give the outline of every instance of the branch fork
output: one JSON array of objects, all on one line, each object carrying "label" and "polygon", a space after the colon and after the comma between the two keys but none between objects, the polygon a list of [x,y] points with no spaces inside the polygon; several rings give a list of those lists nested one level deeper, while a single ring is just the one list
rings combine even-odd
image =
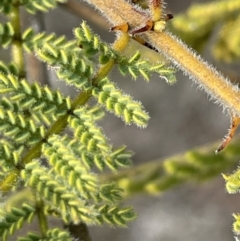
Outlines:
[{"label": "branch fork", "polygon": [[[95,6],[104,14],[112,25],[116,26],[127,23],[127,27],[123,30],[128,32],[133,38],[146,46],[149,46],[162,54],[165,58],[169,60],[177,67],[185,73],[195,82],[210,95],[211,99],[215,100],[224,110],[228,110],[233,121],[229,132],[227,136],[216,152],[217,153],[226,147],[232,138],[239,124],[240,112],[240,97],[238,87],[232,84],[228,79],[223,76],[213,67],[205,61],[190,48],[187,46],[180,40],[165,30],[166,22],[173,16],[164,14],[164,2],[160,0],[149,0],[149,11],[144,14],[138,9],[128,2],[121,0],[116,1],[110,0],[101,1],[99,0],[84,0]],[[113,27],[112,30],[122,30],[118,27]],[[138,27],[142,22],[146,24],[142,27]],[[136,34],[141,34],[141,36],[133,36]]]}]

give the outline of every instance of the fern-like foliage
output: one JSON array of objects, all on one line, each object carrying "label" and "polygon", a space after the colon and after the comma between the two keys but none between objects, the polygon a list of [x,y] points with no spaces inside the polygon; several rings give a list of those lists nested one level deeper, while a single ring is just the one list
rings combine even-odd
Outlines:
[{"label": "fern-like foliage", "polygon": [[[124,51],[130,38],[126,33],[120,34],[113,45],[103,42],[88,26],[85,22],[73,30],[74,38],[70,41],[64,36],[58,36],[53,33],[49,34],[45,32],[37,33],[30,27],[22,31],[20,20],[20,8],[29,13],[47,12],[67,0],[0,0],[0,13],[8,19],[0,25],[0,45],[11,50],[12,61],[8,63],[0,61],[0,193],[1,200],[0,217],[0,239],[6,241],[26,223],[36,219],[39,224],[40,233],[29,232],[18,241],[73,240],[75,237],[68,228],[51,228],[48,223],[48,218],[52,216],[62,221],[66,225],[107,225],[124,227],[137,216],[131,207],[121,207],[122,196],[140,191],[156,194],[177,184],[190,180],[202,181],[226,169],[240,155],[234,148],[221,158],[204,151],[189,151],[180,160],[171,158],[157,166],[155,162],[147,168],[141,167],[132,173],[116,175],[120,168],[128,168],[131,164],[132,151],[127,150],[126,146],[114,147],[106,136],[103,129],[96,122],[103,118],[105,109],[120,118],[128,125],[133,124],[139,127],[146,127],[150,117],[140,102],[135,100],[116,85],[107,75],[115,65],[122,77],[129,76],[135,80],[140,77],[149,82],[152,74],[157,74],[169,84],[175,83],[174,69],[163,62],[153,63],[141,56],[140,50],[128,56]],[[240,57],[240,34],[235,33],[239,31],[240,21],[238,14],[240,7],[239,0],[222,0],[209,4],[193,6],[185,16],[179,15],[173,23],[172,28],[180,31],[181,38],[186,36],[193,47],[204,45],[216,25],[220,28],[214,50],[215,57],[226,62]],[[61,92],[28,79],[23,55],[32,54],[54,71],[59,79],[77,90],[78,94],[75,98],[64,96]],[[231,175],[224,175],[227,191],[231,193],[240,192],[240,173],[239,169]],[[158,15],[163,1],[149,1],[151,15]],[[234,214],[235,222],[233,226],[236,233],[240,234],[240,215]],[[114,173],[114,178],[102,178],[100,174],[107,170]],[[22,189],[28,194],[23,198],[18,196]],[[164,22],[165,17],[159,16],[159,22]],[[94,104],[88,100],[94,98]]]},{"label": "fern-like foliage", "polygon": [[95,87],[93,91],[93,96],[97,98],[99,104],[103,105],[108,111],[113,112],[116,116],[121,117],[126,124],[131,124],[133,123],[141,127],[145,127],[146,126],[149,119],[149,118],[148,114],[144,111],[142,106],[139,102],[132,100],[132,98],[124,93],[116,87],[114,83],[110,82],[108,78],[107,78],[100,80],[98,87]]},{"label": "fern-like foliage", "polygon": [[[93,206],[85,202],[79,192],[78,194],[72,191],[68,187],[65,182],[65,180],[60,178],[60,176],[56,176],[54,177],[53,173],[49,173],[48,169],[45,168],[39,165],[38,161],[32,162],[27,165],[25,170],[22,173],[22,177],[26,182],[26,184],[36,190],[45,199],[50,202],[52,207],[57,210],[60,214],[63,220],[67,223],[73,222],[78,224],[80,221],[84,221],[88,223],[95,223],[95,220],[98,213],[94,210]],[[91,179],[86,174],[86,178]]]},{"label": "fern-like foliage", "polygon": [[87,26],[85,22],[83,22],[80,28],[75,28],[74,32],[78,42],[79,46],[81,46],[84,52],[84,55],[91,57],[98,57],[100,64],[103,64],[110,60],[110,59],[115,61],[122,75],[131,75],[135,80],[138,76],[142,76],[145,80],[149,80],[150,74],[154,73],[158,73],[161,77],[166,79],[170,84],[175,83],[176,80],[174,74],[174,68],[166,66],[162,63],[153,64],[148,61],[141,58],[140,52],[136,52],[132,57],[128,58],[115,51],[107,44],[102,42],[100,38],[92,33],[91,29]]},{"label": "fern-like foliage", "polygon": [[[4,48],[9,47],[18,51],[13,53],[13,63],[6,63],[0,60],[0,132],[1,136],[0,147],[0,190],[6,193],[24,187],[31,192],[31,198],[26,197],[24,201],[11,203],[2,206],[2,218],[0,222],[0,238],[5,241],[27,221],[31,221],[33,217],[37,217],[40,223],[41,234],[28,233],[26,237],[18,238],[22,241],[39,240],[73,240],[68,230],[56,229],[47,229],[47,217],[52,215],[62,220],[67,224],[74,223],[96,224],[100,225],[105,223],[116,226],[126,226],[129,221],[133,220],[136,216],[131,207],[121,207],[122,191],[115,182],[100,182],[98,172],[103,171],[107,168],[115,172],[120,168],[130,167],[132,154],[125,146],[113,147],[101,128],[95,123],[104,116],[104,109],[118,116],[127,124],[134,124],[144,128],[150,118],[141,103],[134,100],[109,79],[106,74],[102,76],[101,71],[107,66],[116,65],[123,76],[128,75],[135,79],[140,76],[149,81],[151,74],[156,73],[169,83],[173,83],[175,79],[173,68],[161,63],[152,63],[142,58],[139,51],[127,57],[102,40],[92,32],[84,21],[79,28],[74,29],[75,39],[69,41],[63,36],[44,33],[35,33],[32,28],[27,28],[22,34],[19,25],[19,8],[22,7],[33,15],[38,11],[46,12],[64,2],[63,0],[7,1],[3,0],[0,4],[0,11],[10,19],[4,24],[0,24],[0,43]],[[42,86],[36,82],[28,81],[24,73],[23,50],[26,54],[34,53],[40,61],[44,62],[55,71],[59,79],[76,88],[80,93],[76,98],[66,97],[59,91],[55,91],[47,86]],[[90,97],[94,97],[98,104],[94,105],[87,103]]]},{"label": "fern-like foliage", "polygon": [[[9,94],[2,99],[1,115],[1,121],[0,126],[4,136],[11,138],[17,143],[23,143],[27,140],[29,145],[32,145],[43,139],[46,133],[46,129],[45,125],[50,126],[52,121],[65,114],[71,108],[70,99],[68,98],[64,98],[59,91],[53,92],[47,87],[42,88],[39,84],[35,83],[30,86],[26,80],[18,81],[15,75],[9,74],[10,70],[0,74],[0,79],[1,93]],[[6,65],[3,69],[7,69]]]},{"label": "fern-like foliage", "polygon": [[73,50],[72,48],[76,47],[76,43],[73,39],[73,41],[67,41],[65,36],[61,36],[59,37],[55,34],[54,33],[50,34],[44,33],[46,32],[38,33],[38,34],[34,32],[35,31],[31,28],[29,28],[25,30],[22,35],[23,42],[23,46],[25,50],[29,53],[30,53],[37,50],[46,44],[54,45],[56,49],[56,47],[60,48],[64,48],[64,49],[68,48]]},{"label": "fern-like foliage", "polygon": [[94,69],[92,66],[92,61],[88,63],[88,59],[85,59],[80,49],[75,50],[74,53],[70,52],[61,47],[57,48],[53,45],[45,44],[41,50],[37,51],[38,57],[42,60],[47,62],[51,66],[57,69],[56,73],[59,78],[65,80],[69,84],[74,86],[79,89],[83,88],[86,90],[91,88],[91,84],[90,80],[94,73]]}]

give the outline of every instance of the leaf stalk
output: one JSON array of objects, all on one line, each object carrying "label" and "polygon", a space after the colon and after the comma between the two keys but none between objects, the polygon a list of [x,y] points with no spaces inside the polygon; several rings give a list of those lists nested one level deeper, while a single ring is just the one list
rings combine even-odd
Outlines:
[{"label": "leaf stalk", "polygon": [[23,78],[26,76],[24,62],[23,48],[22,44],[21,35],[20,14],[20,8],[18,5],[14,5],[14,6],[10,14],[10,20],[14,30],[14,37],[12,42],[11,53],[12,57],[12,61],[15,63],[19,70],[19,78]]}]

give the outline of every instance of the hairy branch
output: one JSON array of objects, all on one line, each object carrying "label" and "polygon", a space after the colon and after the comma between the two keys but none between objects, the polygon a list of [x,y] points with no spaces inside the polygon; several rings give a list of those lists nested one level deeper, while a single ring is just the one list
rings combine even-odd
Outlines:
[{"label": "hairy branch", "polygon": [[[191,78],[210,95],[212,99],[219,103],[223,108],[231,111],[233,115],[240,116],[240,98],[237,86],[232,85],[229,80],[225,78],[206,62],[204,61],[183,43],[170,33],[164,31],[160,32],[147,31],[147,32],[142,33],[142,37],[152,46],[158,50],[162,54]],[[102,13],[113,26],[120,25],[126,22],[129,24],[130,29],[134,29],[147,22],[147,17],[134,9],[130,3],[123,0],[116,1],[110,0],[88,0],[87,2],[94,6],[102,12]]]}]

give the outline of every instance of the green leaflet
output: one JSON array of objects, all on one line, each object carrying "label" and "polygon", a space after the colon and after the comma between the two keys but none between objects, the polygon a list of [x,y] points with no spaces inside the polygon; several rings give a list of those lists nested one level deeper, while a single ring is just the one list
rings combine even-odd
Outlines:
[{"label": "green leaflet", "polygon": [[92,173],[89,173],[89,170],[85,166],[80,163],[79,157],[74,155],[71,149],[64,145],[64,141],[58,136],[53,136],[48,139],[48,144],[43,145],[43,152],[44,156],[48,159],[50,164],[53,168],[54,172],[59,175],[68,182],[71,187],[76,189],[81,195],[87,199],[90,195],[91,191],[94,195],[98,190],[97,185],[97,176]]},{"label": "green leaflet", "polygon": [[76,50],[73,55],[73,53],[63,49],[64,48],[56,48],[56,46],[46,43],[41,50],[37,50],[38,57],[43,61],[47,62],[48,64],[56,69],[57,76],[61,79],[63,79],[66,83],[70,85],[74,85],[76,88],[81,89],[87,90],[87,89],[91,88],[91,84],[90,80],[93,76],[94,70],[90,63],[83,57],[80,49]]},{"label": "green leaflet", "polygon": [[11,44],[14,34],[14,30],[12,24],[9,22],[8,22],[4,24],[0,24],[0,44],[4,47],[2,48],[6,48]]},{"label": "green leaflet", "polygon": [[29,13],[34,14],[38,11],[46,12],[50,10],[51,9],[56,8],[58,3],[64,3],[67,1],[65,0],[33,0],[35,1],[27,0],[21,0],[19,1],[23,3],[21,4],[24,4],[26,9]]},{"label": "green leaflet", "polygon": [[1,156],[0,160],[1,166],[2,169],[4,165],[5,166],[7,167],[12,166],[12,168],[14,163],[16,165],[20,159],[22,152],[23,154],[24,146],[20,144],[13,144],[12,141],[8,140],[3,140],[3,138],[0,142],[0,150]]},{"label": "green leaflet", "polygon": [[[98,169],[102,171],[107,167],[115,172],[119,168],[125,167],[125,168],[130,166],[131,162],[132,153],[127,150],[125,145],[116,149],[109,150],[109,153],[102,152],[94,152],[87,150],[86,145],[82,144],[78,138],[72,138],[68,136],[58,137],[60,136],[54,136],[49,139],[49,143],[53,143],[53,140],[56,140],[58,144],[57,149],[49,154],[46,155],[51,155],[59,149],[58,153],[63,147],[63,151],[68,153],[72,156],[71,158],[79,161],[79,165],[82,165],[89,170],[95,165]],[[48,146],[45,147],[48,148]]]},{"label": "green leaflet", "polygon": [[[41,11],[46,12],[56,7],[58,3],[63,3],[67,1],[65,0],[33,0],[35,1],[27,0],[19,0],[19,4],[24,6],[29,13],[34,14],[38,11]],[[14,4],[14,0],[1,0],[0,3],[0,12],[4,12],[6,14],[10,13]]]},{"label": "green leaflet", "polygon": [[212,33],[218,28],[215,40],[213,44],[212,54],[218,61],[231,62],[239,59],[240,55],[239,48],[239,44],[240,40],[239,36],[239,16],[240,2],[237,0],[222,0],[218,1],[211,1],[204,3],[198,4],[194,4],[184,13],[174,16],[174,20],[170,22],[172,30],[180,37],[196,50],[201,51],[206,44],[212,35]]},{"label": "green leaflet", "polygon": [[46,237],[43,239],[40,234],[29,232],[26,237],[22,237],[17,240],[19,241],[46,241],[44,240],[51,241],[72,241],[73,239],[70,234],[67,230],[62,230],[59,228],[55,228],[47,231]]},{"label": "green leaflet", "polygon": [[50,173],[46,168],[42,167],[36,161],[28,164],[25,170],[21,173],[23,178],[29,186],[36,190],[36,191],[41,197],[50,202],[52,207],[58,211],[61,215],[61,218],[67,223],[72,222],[76,224],[82,221],[91,224],[96,223],[97,212],[92,205],[87,204],[86,201],[80,198],[80,192],[78,195],[74,192],[68,189],[68,185],[66,185],[64,178],[60,178]]},{"label": "green leaflet", "polygon": [[[239,167],[233,174],[229,175],[227,175],[223,174],[223,178],[225,179],[226,183],[226,189],[229,194],[232,194],[239,193],[240,189],[240,172]],[[234,221],[233,226],[233,230],[238,236],[240,232],[240,215],[237,213],[236,215],[234,212],[233,216],[235,220]]]},{"label": "green leaflet", "polygon": [[67,41],[65,36],[61,36],[59,37],[55,35],[57,34],[48,34],[44,32],[40,33],[34,33],[33,29],[31,28],[27,28],[22,35],[23,41],[23,45],[24,49],[28,52],[32,52],[40,48],[46,44],[50,44],[56,47],[61,48],[72,50],[73,47],[76,47],[76,41]]},{"label": "green leaflet", "polygon": [[5,137],[15,139],[13,140],[17,143],[26,143],[27,140],[31,146],[32,145],[44,138],[45,134],[45,127],[43,126],[37,126],[34,122],[33,120],[28,120],[26,121],[25,117],[21,114],[17,114],[17,115],[11,111],[10,110],[6,111],[4,109],[0,108],[0,130],[3,134]]},{"label": "green leaflet", "polygon": [[[143,59],[138,51],[129,57],[114,50],[112,46],[104,42],[83,22],[80,27],[74,30],[75,40],[68,41],[65,37],[44,33],[35,33],[32,28],[28,28],[22,34],[19,23],[20,5],[33,15],[38,11],[46,12],[55,7],[59,3],[66,2],[62,0],[20,0],[15,2],[3,0],[0,3],[0,12],[9,13],[10,22],[0,25],[0,44],[4,47],[12,46],[17,49],[33,54],[55,71],[58,78],[82,92],[74,101],[69,97],[64,97],[60,91],[53,91],[47,86],[42,86],[36,82],[32,84],[24,78],[24,61],[16,54],[13,59],[15,63],[6,64],[0,61],[0,133],[2,137],[0,144],[0,187],[6,191],[13,190],[23,184],[32,191],[32,201],[36,206],[27,209],[27,206],[15,207],[11,201],[7,204],[11,210],[5,214],[0,230],[3,230],[1,234],[4,240],[22,226],[25,221],[40,213],[46,218],[51,215],[55,216],[67,223],[101,224],[105,223],[116,226],[126,226],[128,222],[134,219],[136,215],[131,208],[121,208],[119,203],[122,199],[122,190],[114,182],[100,183],[97,173],[108,168],[115,172],[120,168],[127,167],[131,164],[132,154],[124,145],[114,149],[102,130],[95,122],[103,117],[103,107],[119,117],[127,124],[134,124],[144,128],[150,118],[140,102],[134,100],[122,91],[106,77],[109,71],[101,71],[110,63],[117,65],[122,75],[129,75],[135,79],[140,76],[148,81],[152,73],[156,73],[170,82],[174,80],[173,69],[161,63],[151,63]],[[43,232],[46,240],[71,240],[69,232],[58,229],[50,229]],[[42,240],[38,234],[29,233],[26,237],[20,238],[21,241]],[[91,106],[86,103],[92,95],[100,102],[98,106]],[[36,204],[40,198],[41,208]]]},{"label": "green leaflet", "polygon": [[[92,199],[94,203],[101,201],[113,203],[121,200],[121,190],[113,183],[106,184],[102,184],[99,189],[99,181],[97,175],[93,173],[89,173],[89,170],[92,165],[91,163],[86,164],[78,154],[78,150],[75,150],[76,146],[66,144],[70,141],[67,136],[62,138],[56,135],[49,138],[48,143],[43,145],[43,155],[48,159],[54,173],[57,175],[61,176],[62,179],[66,180],[69,186],[73,189],[80,193],[81,197],[89,201]],[[130,156],[125,153],[124,154],[125,148],[121,148],[116,151],[112,155],[112,161],[114,164],[114,157],[122,157],[129,158]],[[81,149],[80,152],[84,152],[84,149]],[[115,164],[113,169],[117,168]]]},{"label": "green leaflet", "polygon": [[80,140],[79,141],[86,147],[87,151],[92,152],[106,153],[107,154],[111,151],[111,146],[109,145],[107,140],[102,131],[95,123],[93,119],[91,114],[87,112],[86,108],[82,107],[74,110],[72,115],[69,116],[68,121],[70,126],[73,130],[75,138]]},{"label": "green leaflet", "polygon": [[5,14],[9,14],[11,12],[13,5],[14,0],[1,0],[0,3],[0,12],[3,12]]},{"label": "green leaflet", "polygon": [[175,72],[173,68],[167,66],[163,63],[152,63],[146,60],[142,59],[139,51],[134,54],[129,58],[119,53],[114,50],[107,44],[102,41],[99,37],[94,34],[91,29],[87,26],[85,22],[83,22],[80,28],[75,28],[74,32],[79,44],[83,50],[85,54],[90,57],[96,56],[98,53],[99,63],[104,64],[110,60],[114,60],[116,63],[120,72],[124,76],[129,75],[135,79],[141,75],[145,80],[149,81],[149,79],[152,73],[157,73],[160,77],[165,78],[167,82],[171,84],[176,82],[174,74]]},{"label": "green leaflet", "polygon": [[118,68],[120,72],[123,76],[130,75],[135,81],[139,76],[143,77],[144,80],[149,81],[152,74],[155,73],[159,75],[159,77],[165,79],[167,83],[172,84],[176,82],[175,74],[174,76],[175,71],[173,67],[166,66],[165,64],[160,62],[154,63],[152,63],[148,61],[141,58],[141,54],[138,50],[136,53],[132,55],[129,59],[125,57],[121,57],[116,60],[118,64]]},{"label": "green leaflet", "polygon": [[[63,115],[71,108],[70,98],[64,98],[59,91],[53,91],[48,88],[50,87],[42,87],[36,82],[31,85],[24,79],[20,81],[13,75],[7,73],[11,70],[6,71],[7,67],[2,65],[1,63],[0,68],[5,69],[6,74],[0,73],[0,87],[1,85],[0,93],[3,94],[8,93],[8,97],[3,97],[0,102],[3,107],[1,110],[2,114],[6,117],[5,119],[13,124],[13,118],[17,119],[21,122],[19,122],[22,127],[29,125],[32,130],[37,129],[35,125],[36,122],[40,123],[42,122],[48,125],[54,120]],[[23,112],[29,111],[28,119],[26,121],[26,114],[23,114]],[[19,113],[17,118],[13,116],[12,112]],[[3,121],[3,117],[2,119],[1,124],[8,124]],[[4,115],[3,113],[5,110],[8,114]],[[28,124],[24,123],[27,121],[30,123]]]},{"label": "green leaflet", "polygon": [[0,221],[0,237],[1,237],[3,241],[7,241],[8,236],[14,234],[15,231],[19,230],[23,226],[24,222],[28,222],[29,224],[31,222],[34,216],[36,211],[34,207],[28,204],[23,204],[22,206],[18,208],[14,207],[13,206],[9,212],[5,212],[4,218]]},{"label": "green leaflet", "polygon": [[125,94],[121,91],[111,82],[110,82],[108,78],[104,78],[106,79],[103,79],[99,82],[98,87],[93,88],[93,96],[97,99],[99,104],[103,105],[106,109],[107,110],[115,114],[116,116],[121,117],[126,124],[131,124],[133,123],[141,127],[146,127],[149,118],[148,114],[144,111],[142,106],[140,102],[135,101],[129,96]]},{"label": "green leaflet", "polygon": [[74,30],[75,36],[78,42],[78,44],[83,50],[86,56],[92,57],[98,54],[99,54],[99,60],[102,65],[111,59],[117,59],[120,55],[107,44],[102,41],[97,35],[93,34],[93,33],[89,27],[84,21],[81,25],[81,27],[77,28]]},{"label": "green leaflet", "polygon": [[[84,168],[75,160],[70,160],[72,166],[72,170],[70,170],[68,163],[64,162],[63,158],[58,160],[54,154],[54,150],[47,147],[44,151],[52,164],[57,175],[55,175],[50,171],[45,168],[40,166],[37,161],[27,164],[26,169],[21,172],[22,177],[30,187],[38,193],[43,199],[48,201],[52,207],[52,209],[56,211],[66,223],[72,222],[76,224],[82,221],[88,224],[101,223],[105,222],[112,225],[118,225],[125,226],[127,221],[132,220],[135,216],[135,214],[131,208],[124,208],[122,209],[116,206],[116,202],[121,200],[120,194],[121,190],[114,184],[103,184],[98,191],[95,184],[96,178],[88,174],[84,174]],[[78,184],[70,181],[73,177],[72,172],[75,172],[76,176],[75,182],[83,182],[79,184],[90,188],[90,195],[84,195],[85,190],[81,188],[77,191]],[[115,203],[113,206],[104,203]],[[66,182],[66,175],[69,182]],[[96,193],[95,197],[93,196],[95,191]],[[60,152],[64,157],[65,154]],[[113,214],[113,218],[109,217]],[[90,203],[92,199],[93,204]]]},{"label": "green leaflet", "polygon": [[99,207],[99,211],[101,214],[100,216],[99,214],[98,221],[101,223],[115,224],[116,225],[125,227],[128,221],[134,220],[136,218],[136,214],[132,211],[132,208],[127,208],[120,210],[117,206],[113,206],[106,205]]}]

